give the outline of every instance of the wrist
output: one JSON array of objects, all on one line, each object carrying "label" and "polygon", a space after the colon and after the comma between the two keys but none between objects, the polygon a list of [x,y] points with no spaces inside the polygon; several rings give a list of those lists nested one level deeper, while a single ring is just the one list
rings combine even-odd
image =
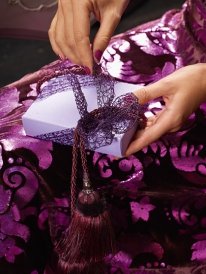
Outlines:
[{"label": "wrist", "polygon": [[202,81],[203,98],[202,102],[206,102],[206,63],[200,63],[196,65],[199,67],[200,71],[199,73],[200,73]]}]

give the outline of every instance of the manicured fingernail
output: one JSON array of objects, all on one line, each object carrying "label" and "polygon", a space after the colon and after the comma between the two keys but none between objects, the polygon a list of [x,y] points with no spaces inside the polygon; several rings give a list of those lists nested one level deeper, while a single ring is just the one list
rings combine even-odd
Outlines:
[{"label": "manicured fingernail", "polygon": [[63,55],[59,54],[59,58],[62,60],[66,59],[65,58]]},{"label": "manicured fingernail", "polygon": [[99,63],[102,56],[103,52],[101,50],[97,50],[95,53],[95,58]]},{"label": "manicured fingernail", "polygon": [[91,70],[87,67],[85,66],[84,68],[87,75],[90,75],[91,74]]}]

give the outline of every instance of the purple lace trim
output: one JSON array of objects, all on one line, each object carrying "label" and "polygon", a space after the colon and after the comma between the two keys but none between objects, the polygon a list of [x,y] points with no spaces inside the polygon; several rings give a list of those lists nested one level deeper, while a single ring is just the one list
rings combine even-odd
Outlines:
[{"label": "purple lace trim", "polygon": [[49,133],[45,134],[37,135],[36,137],[43,140],[49,140],[58,143],[66,145],[71,145],[73,144],[74,136],[74,132],[75,128],[68,129],[62,130]]},{"label": "purple lace trim", "polygon": [[[43,86],[36,100],[40,100],[45,99],[57,93],[64,92],[69,88],[73,87],[72,86],[71,81],[71,76],[69,75],[61,75],[57,77],[50,79],[48,83],[47,82],[45,86]],[[94,86],[94,81],[93,77],[85,75],[83,77],[79,75],[77,75],[78,79],[79,82],[82,87],[89,87]],[[65,78],[66,76],[66,80],[65,82]]]}]

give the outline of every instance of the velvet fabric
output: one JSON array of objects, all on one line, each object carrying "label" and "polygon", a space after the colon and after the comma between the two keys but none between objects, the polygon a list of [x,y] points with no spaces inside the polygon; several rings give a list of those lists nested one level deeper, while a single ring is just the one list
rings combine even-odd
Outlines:
[{"label": "velvet fabric", "polygon": [[[112,156],[88,152],[88,158],[92,177],[100,189],[105,192],[110,203],[112,218],[118,245],[116,254],[106,257],[107,273],[116,274],[150,274],[163,273],[170,274],[185,273],[200,274],[206,272],[206,102],[189,119],[185,126],[178,132],[167,135],[141,151],[127,158],[116,159]],[[21,117],[37,96],[36,85],[38,81],[61,66],[61,61],[56,61],[8,86],[1,89],[0,96],[0,137],[0,274],[58,274],[55,269],[56,259],[53,246],[55,241],[70,223],[70,209],[69,182],[71,170],[71,147],[40,140],[26,136],[22,126]],[[183,66],[206,61],[206,3],[202,0],[188,0],[180,10],[169,11],[160,19],[137,27],[113,38],[102,58],[102,65],[115,77],[123,81],[144,85],[155,81]],[[149,108],[152,114],[163,105],[156,101],[150,103]],[[66,61],[68,67],[73,65]]]}]

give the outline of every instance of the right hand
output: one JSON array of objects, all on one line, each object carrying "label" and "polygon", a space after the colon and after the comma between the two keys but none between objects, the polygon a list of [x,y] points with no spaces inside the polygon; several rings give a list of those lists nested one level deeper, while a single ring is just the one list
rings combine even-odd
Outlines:
[{"label": "right hand", "polygon": [[[99,62],[102,54],[109,42],[113,33],[119,22],[123,13],[129,2],[129,0],[58,0],[58,8],[56,14],[53,19],[49,31],[49,37],[53,51],[63,59],[67,58],[76,64],[85,66],[92,74],[93,64],[93,60]],[[89,36],[90,34],[90,16],[92,12],[96,18],[100,23],[100,27],[95,37],[91,48]]]}]

